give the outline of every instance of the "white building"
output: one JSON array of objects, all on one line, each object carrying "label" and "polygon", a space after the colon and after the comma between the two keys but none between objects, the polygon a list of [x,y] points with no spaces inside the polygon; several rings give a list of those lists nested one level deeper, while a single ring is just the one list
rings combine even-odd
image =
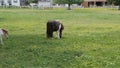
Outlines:
[{"label": "white building", "polygon": [[20,0],[0,0],[0,6],[20,6]]},{"label": "white building", "polygon": [[46,8],[47,6],[48,8],[52,7],[52,0],[38,0],[38,7],[42,9]]}]

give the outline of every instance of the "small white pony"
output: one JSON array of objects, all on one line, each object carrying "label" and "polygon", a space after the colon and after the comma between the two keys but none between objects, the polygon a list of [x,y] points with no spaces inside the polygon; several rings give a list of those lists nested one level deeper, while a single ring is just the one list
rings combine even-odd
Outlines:
[{"label": "small white pony", "polygon": [[8,39],[8,31],[4,29],[0,29],[0,44],[3,45],[4,44],[3,41],[3,36],[6,36],[4,37]]}]

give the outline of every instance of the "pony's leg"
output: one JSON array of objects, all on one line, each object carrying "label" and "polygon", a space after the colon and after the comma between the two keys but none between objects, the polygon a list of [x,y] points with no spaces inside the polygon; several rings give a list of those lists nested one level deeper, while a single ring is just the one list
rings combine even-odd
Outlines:
[{"label": "pony's leg", "polygon": [[61,25],[60,23],[59,28],[57,32],[57,37],[60,38],[60,33]]},{"label": "pony's leg", "polygon": [[57,38],[60,38],[60,31],[57,31]]},{"label": "pony's leg", "polygon": [[56,31],[56,38],[60,38],[59,34],[61,33],[58,31]]}]

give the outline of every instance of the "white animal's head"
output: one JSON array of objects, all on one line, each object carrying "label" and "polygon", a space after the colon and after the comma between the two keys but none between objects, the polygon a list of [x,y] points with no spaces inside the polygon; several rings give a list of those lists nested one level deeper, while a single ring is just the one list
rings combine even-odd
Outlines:
[{"label": "white animal's head", "polygon": [[3,34],[8,40],[8,31],[4,29],[1,29],[3,33]]}]

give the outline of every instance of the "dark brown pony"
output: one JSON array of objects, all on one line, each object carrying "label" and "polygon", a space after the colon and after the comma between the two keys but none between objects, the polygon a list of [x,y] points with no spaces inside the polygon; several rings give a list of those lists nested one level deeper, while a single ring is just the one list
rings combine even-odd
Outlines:
[{"label": "dark brown pony", "polygon": [[63,24],[61,22],[57,20],[50,20],[52,21],[48,21],[46,27],[47,28],[46,33],[47,38],[52,38],[53,36],[53,32],[55,32],[56,31],[57,33],[57,37],[60,38],[62,37],[62,32],[64,28]]}]

